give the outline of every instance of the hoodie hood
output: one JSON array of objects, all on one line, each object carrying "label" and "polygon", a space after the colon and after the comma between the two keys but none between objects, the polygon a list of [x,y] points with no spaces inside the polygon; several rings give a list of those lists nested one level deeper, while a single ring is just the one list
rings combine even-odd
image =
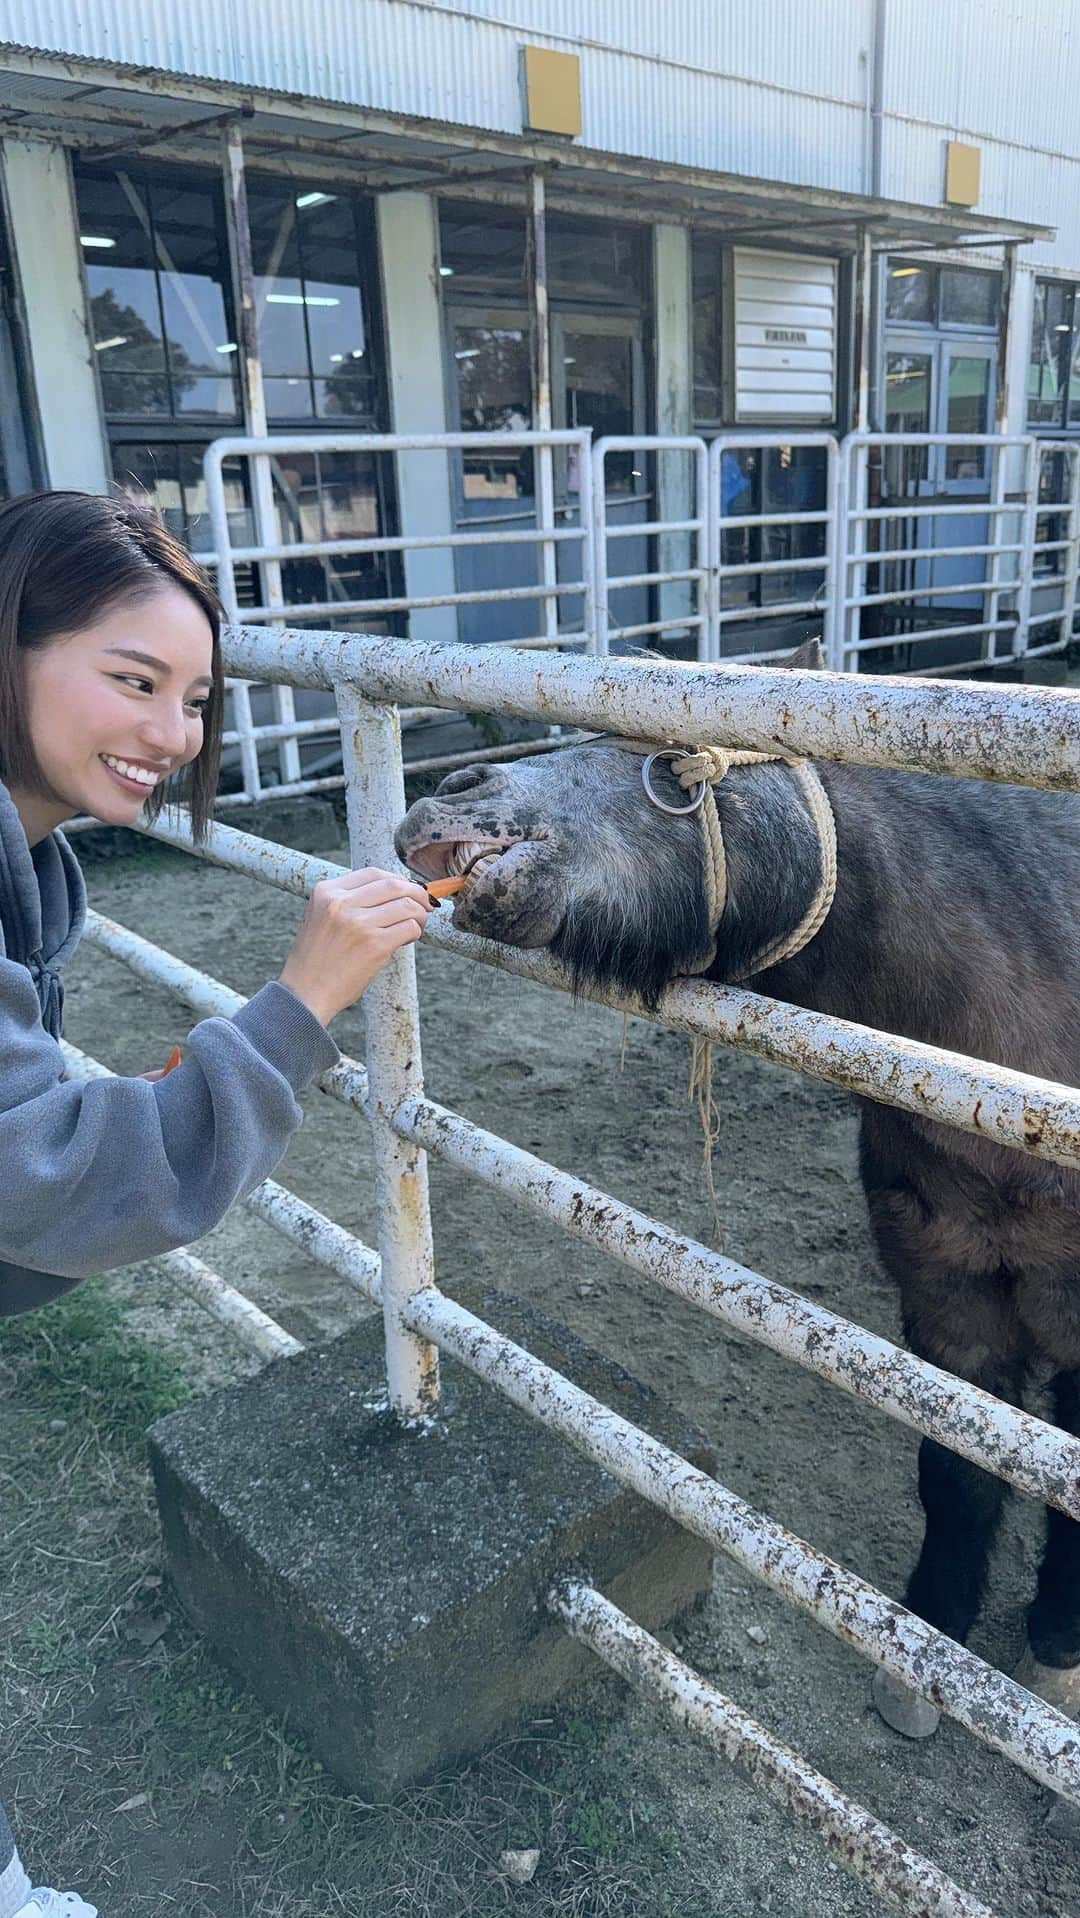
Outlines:
[{"label": "hoodie hood", "polygon": [[45,1028],[54,1038],[60,1036],[64,992],[57,974],[77,947],[86,919],[86,887],[76,857],[60,832],[51,833],[31,850],[21,821],[7,788],[0,782],[0,935],[3,956],[27,967],[34,979]]}]

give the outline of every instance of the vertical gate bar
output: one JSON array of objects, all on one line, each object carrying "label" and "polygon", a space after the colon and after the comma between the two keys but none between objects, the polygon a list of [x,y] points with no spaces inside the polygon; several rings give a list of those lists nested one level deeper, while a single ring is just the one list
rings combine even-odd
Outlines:
[{"label": "vertical gate bar", "polygon": [[1018,614],[1012,649],[1014,657],[1021,657],[1028,651],[1029,631],[1037,524],[1039,457],[1037,442],[1029,435],[1024,441],[1024,500],[1020,563],[1020,587],[1017,610]]},{"label": "vertical gate bar", "polygon": [[[984,595],[984,610],[983,617],[988,629],[982,635],[982,656],[988,660],[997,657],[999,637],[997,627],[1000,597],[1000,575],[1002,531],[1007,521],[1004,512],[992,512],[990,516],[990,540],[995,549],[991,556],[988,571],[990,583],[989,589]],[[995,508],[1005,504],[1007,455],[1004,446],[994,446],[990,452],[992,472],[991,503]]]},{"label": "vertical gate bar", "polygon": [[699,658],[714,664],[719,658],[719,572],[721,553],[720,512],[721,494],[720,471],[720,452],[718,443],[716,439],[708,446],[708,474],[706,500],[705,554],[707,571],[706,623],[703,637],[699,642]]},{"label": "vertical gate bar", "polygon": [[844,470],[840,447],[835,440],[830,439],[827,446],[825,597],[822,642],[826,664],[829,670],[843,670],[842,645],[838,636],[838,621],[841,617],[840,600],[840,583],[843,551],[841,543],[845,517],[844,502],[845,497]]},{"label": "vertical gate bar", "polygon": [[710,600],[711,544],[709,535],[710,499],[709,457],[707,446],[703,440],[693,454],[694,476],[694,513],[697,523],[694,539],[694,563],[701,573],[696,582],[695,610],[699,618],[695,646],[698,662],[706,662],[710,656]]},{"label": "vertical gate bar", "polygon": [[[224,132],[224,165],[227,218],[242,364],[242,395],[245,432],[251,438],[266,439],[268,431],[262,365],[259,345],[243,141],[238,123],[232,121]],[[272,478],[268,460],[255,453],[249,467],[256,544],[271,548],[277,543]],[[273,559],[260,562],[264,604],[285,609],[280,563]],[[291,783],[301,777],[298,745],[288,738],[278,747],[282,783]],[[287,723],[295,716],[292,688],[275,686],[271,696],[276,722]],[[254,782],[250,797],[256,797],[261,786],[261,777]],[[246,698],[246,724],[251,726],[250,697]]]},{"label": "vertical gate bar", "polygon": [[[547,271],[545,182],[542,171],[534,170],[530,175],[530,292],[533,315],[535,383],[533,426],[537,430],[550,433],[552,426],[551,352]],[[549,444],[536,448],[536,496],[540,530],[547,534],[555,527],[554,452]],[[557,555],[555,542],[545,538],[541,546],[542,580],[545,585],[557,584]],[[545,638],[558,638],[558,599],[552,594],[543,598]]]},{"label": "vertical gate bar", "polygon": [[597,572],[591,429],[585,429],[577,446],[581,566],[584,585],[582,630],[585,636],[585,652],[594,656],[597,652],[597,627],[598,611]]},{"label": "vertical gate bar", "polygon": [[608,569],[605,471],[606,441],[600,440],[592,447],[590,457],[591,518],[593,528],[592,553],[595,605],[595,644],[592,650],[598,655],[606,656],[609,651]]},{"label": "vertical gate bar", "polygon": [[846,532],[843,572],[842,600],[844,625],[843,652],[841,670],[859,672],[859,655],[856,649],[861,630],[861,609],[854,603],[865,592],[866,568],[862,561],[866,550],[867,526],[865,519],[851,517],[869,504],[868,476],[869,472],[868,447],[864,441],[853,439],[847,449],[848,470],[846,508]]},{"label": "vertical gate bar", "polygon": [[1070,445],[1063,454],[1070,476],[1068,494],[1069,507],[1067,516],[1069,545],[1065,557],[1061,635],[1062,646],[1069,644],[1072,633],[1080,555],[1080,449]]},{"label": "vertical gate bar", "polygon": [[[435,1412],[440,1391],[437,1347],[406,1329],[403,1315],[417,1295],[435,1287],[426,1153],[397,1137],[388,1117],[405,1097],[422,1096],[423,1081],[414,953],[408,946],[397,953],[368,986],[364,995],[366,1051],[378,1205],[388,1392],[391,1408],[403,1419],[429,1417]],[[341,683],[335,691],[341,726],[351,865],[398,869],[392,834],[406,807],[397,707],[377,706],[363,699],[352,684]]]}]

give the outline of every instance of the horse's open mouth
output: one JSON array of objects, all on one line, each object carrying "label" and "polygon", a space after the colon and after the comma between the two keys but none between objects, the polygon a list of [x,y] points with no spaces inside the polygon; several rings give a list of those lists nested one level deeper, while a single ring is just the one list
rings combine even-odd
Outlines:
[{"label": "horse's open mouth", "polygon": [[432,883],[465,874],[463,887],[453,895],[454,928],[525,947],[548,944],[565,914],[565,889],[551,845],[545,841],[510,835],[455,838],[431,840],[402,848],[404,859],[421,883]]},{"label": "horse's open mouth", "polygon": [[457,875],[466,875],[469,879],[482,872],[489,872],[514,845],[522,842],[504,838],[433,842],[409,849],[407,862],[411,870],[422,880],[438,880]]}]

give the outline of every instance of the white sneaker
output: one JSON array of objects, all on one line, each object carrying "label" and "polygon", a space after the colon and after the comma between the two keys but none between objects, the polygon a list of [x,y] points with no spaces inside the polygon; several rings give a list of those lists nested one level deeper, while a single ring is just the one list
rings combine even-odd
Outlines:
[{"label": "white sneaker", "polygon": [[14,1918],[98,1918],[98,1908],[88,1903],[74,1892],[60,1892],[51,1888],[33,1888],[29,1899],[16,1914]]}]

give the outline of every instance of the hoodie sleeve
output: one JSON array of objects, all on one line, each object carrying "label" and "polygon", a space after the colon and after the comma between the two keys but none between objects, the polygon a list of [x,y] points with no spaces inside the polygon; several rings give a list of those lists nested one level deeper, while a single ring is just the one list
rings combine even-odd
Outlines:
[{"label": "hoodie sleeve", "polygon": [[291,991],[277,983],[268,984],[231,1019],[210,1018],[191,1030],[184,1062],[159,1083],[122,1077],[85,1083],[64,1081],[63,1052],[42,1026],[34,987],[24,966],[0,959],[0,1261],[68,1278],[85,1277],[185,1245],[206,1233],[277,1165],[303,1116],[296,1095],[340,1056],[325,1029]]}]

